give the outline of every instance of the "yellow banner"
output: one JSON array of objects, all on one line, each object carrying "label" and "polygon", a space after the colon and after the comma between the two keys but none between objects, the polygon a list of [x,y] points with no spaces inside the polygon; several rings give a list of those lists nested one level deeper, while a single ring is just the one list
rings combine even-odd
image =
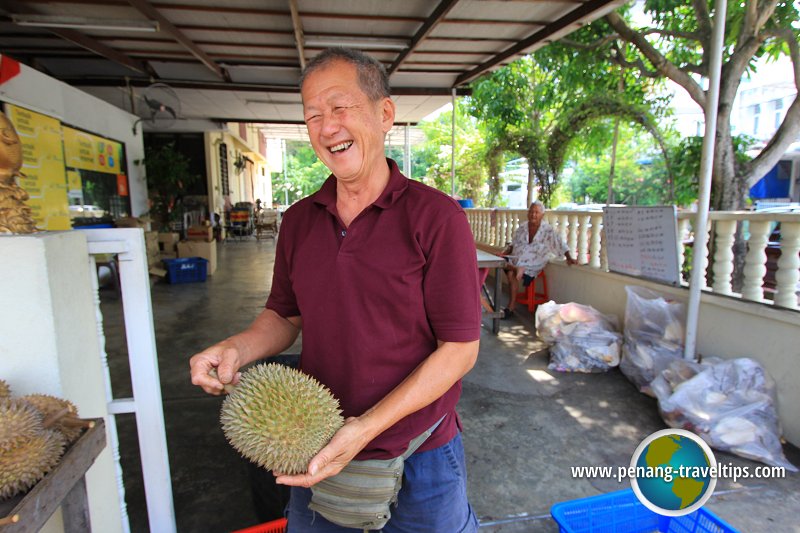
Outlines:
[{"label": "yellow banner", "polygon": [[67,189],[61,135],[61,124],[59,120],[10,104],[6,104],[7,115],[14,125],[21,140],[23,153],[23,163],[22,172],[25,176],[19,179],[19,185],[27,191],[30,196],[28,204],[31,208],[38,228],[44,230],[69,230],[71,226],[68,209]]},{"label": "yellow banner", "polygon": [[65,166],[69,168],[116,174],[124,174],[126,169],[121,169],[122,144],[117,142],[72,128],[64,126],[63,131]]}]

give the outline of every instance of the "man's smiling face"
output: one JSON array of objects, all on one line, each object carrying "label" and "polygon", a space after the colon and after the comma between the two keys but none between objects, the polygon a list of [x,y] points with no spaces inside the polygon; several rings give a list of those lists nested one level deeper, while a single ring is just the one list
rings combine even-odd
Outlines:
[{"label": "man's smiling face", "polygon": [[312,146],[321,160],[341,182],[354,182],[368,178],[376,165],[385,164],[384,137],[393,124],[395,107],[393,101],[387,97],[373,102],[359,86],[357,68],[348,62],[337,60],[311,73],[305,80],[301,91],[304,109],[304,116]]}]

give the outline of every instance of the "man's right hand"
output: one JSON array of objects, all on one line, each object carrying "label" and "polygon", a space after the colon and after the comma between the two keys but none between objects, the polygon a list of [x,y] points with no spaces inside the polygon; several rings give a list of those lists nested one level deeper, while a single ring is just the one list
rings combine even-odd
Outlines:
[{"label": "man's right hand", "polygon": [[[241,366],[241,354],[233,341],[225,340],[202,351],[193,356],[190,360],[191,380],[193,384],[201,387],[206,393],[217,395],[224,393],[224,385],[228,384],[237,385],[241,373],[237,371]],[[209,374],[213,368],[217,370],[218,379]]]}]

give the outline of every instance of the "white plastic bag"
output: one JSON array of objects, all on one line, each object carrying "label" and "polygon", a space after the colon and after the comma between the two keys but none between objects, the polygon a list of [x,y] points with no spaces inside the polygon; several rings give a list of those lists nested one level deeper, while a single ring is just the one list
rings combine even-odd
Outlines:
[{"label": "white plastic bag", "polygon": [[781,431],[774,401],[774,382],[759,363],[749,357],[730,360],[708,360],[702,364],[673,362],[652,385],[659,399],[659,410],[669,426],[694,431],[716,449],[729,452],[774,466],[781,466],[791,471],[798,471],[784,456],[780,440]]},{"label": "white plastic bag", "polygon": [[605,315],[591,307],[575,303],[560,304],[550,301],[538,307],[535,318],[537,334],[541,339],[551,345],[549,369],[560,371],[599,372],[605,371],[619,364],[621,336],[617,331],[617,322],[616,317]]},{"label": "white plastic bag", "polygon": [[624,343],[620,368],[624,375],[644,393],[654,396],[649,385],[671,362],[683,356],[684,346],[684,332],[685,312],[683,304],[666,299],[657,292],[638,286],[626,286],[627,300],[624,323]]}]

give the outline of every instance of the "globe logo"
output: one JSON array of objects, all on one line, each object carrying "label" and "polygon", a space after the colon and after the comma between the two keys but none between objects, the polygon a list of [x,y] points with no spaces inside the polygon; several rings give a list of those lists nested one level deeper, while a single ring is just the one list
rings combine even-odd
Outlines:
[{"label": "globe logo", "polygon": [[642,504],[658,514],[675,517],[691,513],[703,506],[712,494],[716,484],[717,463],[709,446],[698,436],[688,431],[680,429],[666,429],[651,434],[638,446],[632,457],[630,467],[632,489]]}]

